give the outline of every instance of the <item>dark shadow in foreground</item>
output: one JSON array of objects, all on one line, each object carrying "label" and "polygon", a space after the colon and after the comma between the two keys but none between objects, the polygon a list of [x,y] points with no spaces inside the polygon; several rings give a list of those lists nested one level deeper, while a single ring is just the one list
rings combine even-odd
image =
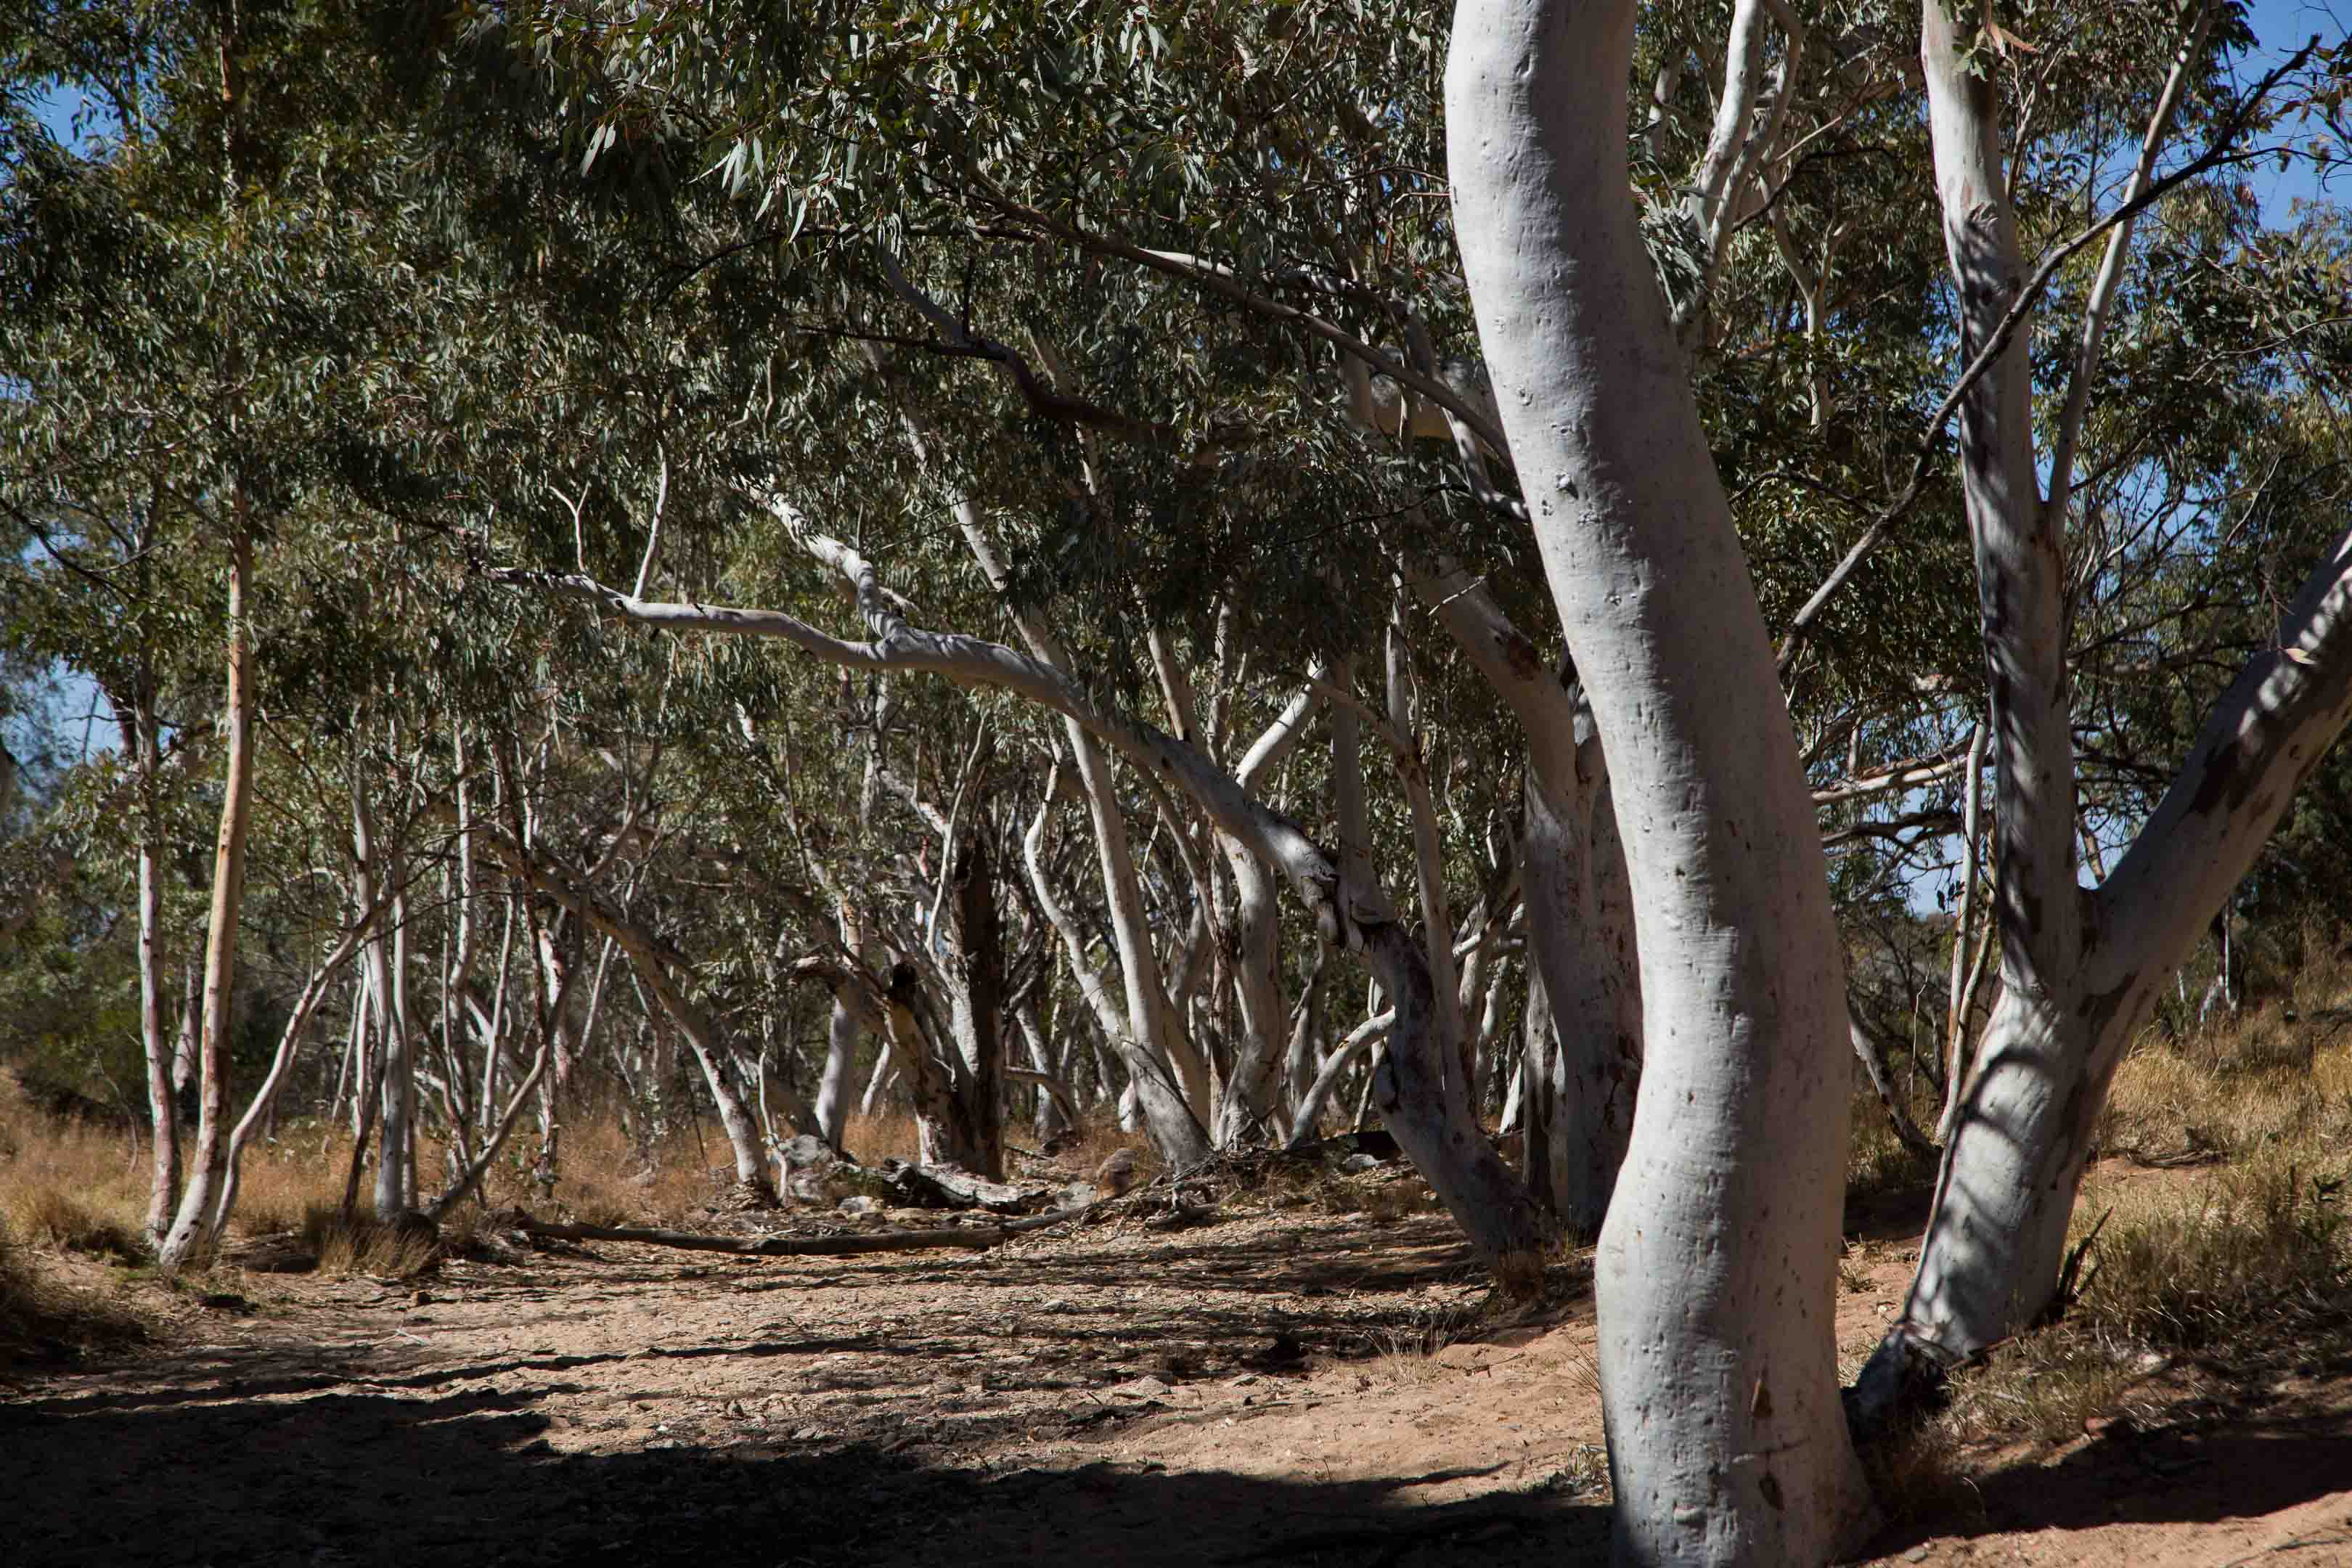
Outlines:
[{"label": "dark shadow in foreground", "polygon": [[1099,1464],[1077,1469],[991,1472],[931,1464],[919,1447],[669,1447],[598,1456],[551,1453],[532,1392],[454,1389],[435,1398],[370,1393],[115,1405],[103,1397],[0,1405],[0,1514],[18,1568],[236,1563],[242,1568],[357,1568],[363,1564],[698,1564],[698,1568],[1013,1564],[1062,1560],[1115,1563],[1415,1565],[1606,1562],[1608,1510],[1564,1493],[1533,1490],[1446,1506],[1415,1506],[1411,1481],[1320,1483]]}]

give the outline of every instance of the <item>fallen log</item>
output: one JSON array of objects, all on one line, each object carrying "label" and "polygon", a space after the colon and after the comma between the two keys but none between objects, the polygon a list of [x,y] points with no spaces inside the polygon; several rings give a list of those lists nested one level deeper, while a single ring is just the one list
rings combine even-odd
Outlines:
[{"label": "fallen log", "polygon": [[523,1216],[513,1226],[530,1236],[552,1240],[626,1242],[750,1257],[826,1257],[945,1248],[985,1250],[1022,1235],[1076,1220],[1107,1205],[1097,1202],[994,1226],[803,1237],[780,1236],[731,1237],[650,1228],[551,1224]]},{"label": "fallen log", "polygon": [[1024,1188],[992,1182],[950,1166],[924,1166],[885,1161],[870,1173],[878,1183],[877,1197],[886,1194],[899,1206],[962,1210],[979,1208],[993,1213],[1026,1213],[1048,1193],[1036,1187]]}]

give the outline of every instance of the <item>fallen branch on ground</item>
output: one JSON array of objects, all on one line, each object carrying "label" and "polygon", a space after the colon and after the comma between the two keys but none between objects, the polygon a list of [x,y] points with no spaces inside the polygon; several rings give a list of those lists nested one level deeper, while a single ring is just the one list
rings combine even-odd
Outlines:
[{"label": "fallen branch on ground", "polygon": [[1020,1235],[1074,1220],[1106,1205],[1097,1203],[994,1226],[803,1237],[782,1236],[731,1237],[649,1228],[550,1224],[533,1219],[520,1220],[516,1227],[533,1237],[555,1240],[627,1242],[753,1257],[841,1256],[942,1248],[985,1250]]},{"label": "fallen branch on ground", "polygon": [[[513,1220],[512,1227],[532,1237],[552,1240],[625,1242],[750,1257],[843,1256],[943,1248],[985,1250],[1018,1237],[1118,1208],[1135,1208],[1140,1193],[1119,1199],[1106,1199],[992,1226],[910,1231],[894,1231],[809,1237],[778,1236],[733,1237],[650,1228],[551,1224],[525,1216]],[[1213,1207],[1185,1205],[1174,1212],[1183,1226],[1201,1224],[1215,1213]]]}]

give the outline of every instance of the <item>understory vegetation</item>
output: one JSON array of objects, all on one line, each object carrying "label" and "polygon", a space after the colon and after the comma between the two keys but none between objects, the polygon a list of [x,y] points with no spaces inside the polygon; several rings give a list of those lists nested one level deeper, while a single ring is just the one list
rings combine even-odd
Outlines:
[{"label": "understory vegetation", "polygon": [[[394,1279],[555,1244],[656,1246],[748,1258],[1011,1247],[1081,1224],[1210,1225],[1223,1205],[1407,1229],[1441,1213],[1505,1316],[1590,1287],[1622,1562],[1805,1568],[1853,1547],[1910,1484],[2164,1400],[2262,1339],[2324,1340],[2342,1298],[2352,1040],[2352,45],[2239,0],[1456,0],[752,4],[752,0],[0,0],[0,1179],[24,1347],[94,1345],[241,1297],[235,1270]],[[1392,1363],[1444,1352],[1444,1316],[1397,1321]]]},{"label": "understory vegetation", "polygon": [[[2343,1194],[2352,1172],[2352,1031],[2336,1026],[2331,1010],[2352,1003],[2352,975],[2340,962],[2315,967],[2275,999],[2179,1032],[2151,1027],[2121,1067],[2074,1236],[2083,1247],[2065,1308],[1959,1373],[1945,1407],[1868,1453],[1898,1521],[1969,1512],[1972,1475],[2054,1453],[2124,1421],[2156,1427],[2237,1409],[2281,1376],[2352,1373],[2352,1237]],[[431,1238],[404,1234],[340,1209],[348,1132],[291,1128],[255,1160],[227,1262],[173,1285],[146,1268],[137,1229],[146,1198],[139,1138],[126,1130],[41,1110],[12,1092],[0,1100],[0,1356],[22,1368],[173,1340],[174,1314],[193,1294],[244,1299],[254,1279],[236,1260],[253,1242],[289,1237],[317,1272],[394,1280],[429,1279],[439,1256],[467,1252],[478,1208]],[[571,1122],[576,1162],[551,1205],[521,1164],[500,1169],[484,1189],[487,1208],[536,1203],[552,1215],[593,1226],[708,1227],[731,1185],[731,1172],[691,1130],[672,1136],[648,1164],[617,1118],[588,1114]],[[1341,1215],[1374,1226],[1433,1206],[1418,1182],[1359,1183],[1270,1173],[1227,1189],[1234,1206]],[[1890,1198],[1916,1215],[1934,1168],[1901,1150],[1868,1088],[1859,1089],[1848,1173],[1852,1221]],[[1362,1348],[1376,1379],[1413,1384],[1445,1374],[1427,1358],[1516,1315],[1493,1303],[1381,1331]],[[911,1156],[918,1140],[910,1117],[859,1117],[848,1143],[872,1161]],[[1914,1240],[1866,1226],[1876,1238],[1849,1241],[1848,1291],[1874,1288],[1860,1265],[1914,1249]],[[1142,1140],[1099,1124],[1060,1151],[1064,1163],[1083,1169]],[[1567,1268],[1555,1308],[1575,1312],[1590,1270]],[[1606,1491],[1606,1471],[1592,1470],[1578,1484]]]}]

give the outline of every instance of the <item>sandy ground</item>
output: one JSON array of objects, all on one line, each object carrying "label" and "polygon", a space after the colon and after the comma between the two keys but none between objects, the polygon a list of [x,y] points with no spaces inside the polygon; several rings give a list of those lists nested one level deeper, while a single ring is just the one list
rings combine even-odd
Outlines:
[{"label": "sandy ground", "polygon": [[[0,1563],[52,1564],[1010,1564],[1040,1563],[1429,1564],[1604,1562],[1608,1528],[1590,1300],[1571,1263],[1559,1274],[1565,1305],[1535,1321],[1480,1318],[1487,1292],[1443,1218],[1254,1213],[1245,1199],[1215,1223],[1172,1234],[1126,1222],[1031,1237],[991,1252],[721,1262],[646,1247],[600,1244],[509,1266],[451,1261],[421,1284],[251,1276],[170,1349],[126,1363],[0,1385]],[[2179,1415],[1994,1466],[1963,1508],[1882,1537],[1874,1563],[2085,1564],[2155,1568],[2352,1563],[2352,1433],[2344,1366],[2288,1368],[2254,1395],[2182,1402]],[[1838,1305],[1842,1349],[1858,1358],[1893,1310],[1910,1258],[1893,1237],[1860,1244]],[[1863,1236],[1901,1231],[1902,1216],[1863,1217]]]}]

